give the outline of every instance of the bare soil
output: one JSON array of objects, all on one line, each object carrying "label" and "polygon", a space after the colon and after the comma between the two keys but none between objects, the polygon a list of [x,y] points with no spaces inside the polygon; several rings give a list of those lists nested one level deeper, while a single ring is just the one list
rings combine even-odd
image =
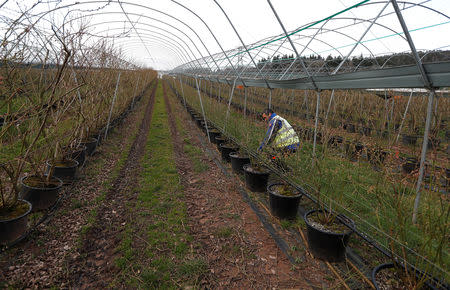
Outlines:
[{"label": "bare soil", "polygon": [[87,233],[78,257],[70,263],[71,282],[71,287],[86,289],[111,287],[110,283],[115,280],[115,275],[120,271],[114,264],[115,259],[120,255],[117,251],[117,247],[121,240],[121,234],[126,224],[130,221],[129,204],[134,202],[137,196],[136,188],[140,169],[140,160],[144,154],[148,134],[152,115],[155,98],[156,84],[150,96],[137,136],[130,149],[128,157],[118,176],[114,182],[97,212],[97,218],[93,225]]},{"label": "bare soil", "polygon": [[[168,108],[171,131],[176,152],[176,162],[185,192],[191,235],[198,241],[200,246],[195,250],[201,253],[207,260],[210,272],[203,282],[203,286],[207,288],[231,288],[235,289],[264,288],[286,288],[307,289],[329,287],[329,281],[324,279],[326,273],[316,266],[299,268],[292,265],[276,244],[271,236],[265,229],[256,215],[242,199],[237,187],[238,183],[234,176],[226,177],[215,163],[204,154],[202,162],[208,165],[208,170],[200,174],[195,174],[190,160],[183,152],[183,144],[182,139],[174,123],[175,117],[172,111],[174,108],[181,121],[187,128],[192,144],[200,148],[202,147],[199,137],[200,132],[190,120],[179,104],[170,100],[166,96],[166,103],[171,104]],[[215,150],[213,145],[209,144],[210,150]]]}]

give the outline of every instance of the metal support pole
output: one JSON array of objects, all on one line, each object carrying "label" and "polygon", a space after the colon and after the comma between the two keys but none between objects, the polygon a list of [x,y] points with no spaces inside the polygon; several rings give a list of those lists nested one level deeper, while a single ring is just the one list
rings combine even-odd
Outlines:
[{"label": "metal support pole", "polygon": [[395,101],[394,97],[391,98],[392,100],[390,115],[390,120],[392,123],[393,121],[395,125],[394,119],[393,117],[394,117],[393,115],[395,103]]},{"label": "metal support pole", "polygon": [[233,82],[233,85],[230,93],[230,97],[228,103],[227,111],[226,113],[226,117],[224,125],[223,131],[225,131],[228,118],[229,118],[230,108],[230,104],[231,106],[232,99],[234,92],[234,90],[236,82],[236,77]]},{"label": "metal support pole", "polygon": [[414,43],[407,27],[400,10],[399,8],[396,0],[391,0],[393,7],[401,25],[406,38],[410,47],[412,53],[416,62],[416,64],[421,75],[425,86],[427,88],[431,88],[431,83],[425,70],[422,63],[414,44]]},{"label": "metal support pole", "polygon": [[353,52],[356,48],[361,42],[362,40],[369,31],[373,25],[378,19],[386,8],[388,6],[389,2],[386,2],[386,3],[376,17],[374,18],[373,19],[370,24],[366,29],[357,42],[352,48],[349,52],[343,59],[340,63],[332,73],[332,75],[336,74],[336,73],[348,59]]},{"label": "metal support pole", "polygon": [[428,98],[427,115],[426,119],[425,130],[423,140],[421,156],[419,171],[419,175],[416,187],[416,195],[414,205],[412,221],[414,224],[417,222],[417,218],[421,194],[420,189],[424,174],[424,168],[426,156],[430,127],[432,114],[432,110],[435,93],[434,89],[431,90]]},{"label": "metal support pole", "polygon": [[306,119],[308,122],[309,118],[309,108],[307,96],[307,90],[305,90],[304,93],[304,106],[305,104],[307,114]]},{"label": "metal support pole", "polygon": [[181,79],[181,75],[179,78],[181,89],[183,100],[185,109],[186,107],[187,109],[186,105],[186,101],[184,92],[183,83]]},{"label": "metal support pole", "polygon": [[121,72],[119,72],[116,84],[115,91],[111,105],[110,111],[109,114],[106,128],[104,136],[105,141],[107,138],[107,134],[109,129],[112,113],[115,102],[117,95],[118,88],[120,80]]},{"label": "metal support pole", "polygon": [[244,87],[244,117],[246,117],[247,105],[247,87]]},{"label": "metal support pole", "polygon": [[196,84],[198,95],[200,102],[202,112],[204,120],[206,130],[208,138],[208,141],[211,142],[209,134],[209,131],[207,122],[205,114],[202,100],[201,96],[200,89],[197,78],[195,78]]},{"label": "metal support pole", "polygon": [[140,78],[140,76],[138,76],[138,77],[135,88],[133,96],[132,105],[131,103],[131,108],[134,108],[134,104],[136,96],[138,86]]},{"label": "metal support pole", "polygon": [[412,89],[407,103],[407,104],[398,130],[399,130],[395,141],[397,143],[399,139],[404,122],[405,119],[409,108],[413,93],[413,91]]},{"label": "metal support pole", "polygon": [[316,105],[315,120],[314,134],[313,147],[313,156],[316,156],[315,151],[316,153],[316,145],[317,135],[318,123],[320,100],[320,93],[321,92],[317,91],[317,101]]},{"label": "metal support pole", "polygon": [[78,85],[78,83],[75,71],[73,69],[73,75],[75,83],[75,84],[78,88],[77,89],[77,96],[81,106],[82,101],[81,96]]},{"label": "metal support pole", "polygon": [[272,89],[269,89],[269,101],[268,108],[271,109],[272,105],[271,107],[272,99]]},{"label": "metal support pole", "polygon": [[210,89],[209,96],[213,97],[212,96],[212,86],[213,82],[211,80],[210,82]]},{"label": "metal support pole", "polygon": [[233,29],[235,33],[239,39],[244,48],[245,52],[246,51],[255,67],[258,71],[262,71],[258,68],[258,66],[253,57],[250,53],[238,32],[231,20],[229,18],[227,14],[221,6],[216,0],[213,0],[215,3],[220,9],[227,19],[229,23]]},{"label": "metal support pole", "polygon": [[385,124],[384,124],[386,128],[386,123],[387,121],[387,126],[388,128],[387,128],[390,134],[390,129],[389,127],[390,123],[388,117],[388,113],[389,113],[388,109],[387,92],[388,91],[384,90],[384,94],[385,108]]},{"label": "metal support pole", "polygon": [[435,95],[435,101],[434,112],[432,120],[432,125],[433,127],[437,125],[438,108],[439,98],[439,96],[438,95]]},{"label": "metal support pole", "polygon": [[295,53],[297,58],[300,62],[303,68],[311,82],[316,91],[318,91],[318,87],[316,85],[314,80],[307,69],[307,68],[304,62],[301,58],[299,53],[298,52],[291,39],[284,26],[284,25],[281,20],[273,6],[270,0],[267,0],[268,3],[271,8],[271,9],[278,21],[284,33],[288,39]]},{"label": "metal support pole", "polygon": [[[376,21],[381,15],[384,10],[388,6],[389,2],[387,2],[385,6],[381,10],[375,18],[371,21],[370,25],[366,29],[357,42],[343,59],[341,62],[331,74],[335,75],[342,66],[347,60],[368,32]],[[334,94],[335,90],[333,89],[325,118],[325,123],[326,123],[334,96]]]},{"label": "metal support pole", "polygon": [[335,90],[333,89],[331,94],[330,101],[328,105],[328,106],[324,122],[325,122],[326,125],[327,122],[329,113],[334,97]]}]

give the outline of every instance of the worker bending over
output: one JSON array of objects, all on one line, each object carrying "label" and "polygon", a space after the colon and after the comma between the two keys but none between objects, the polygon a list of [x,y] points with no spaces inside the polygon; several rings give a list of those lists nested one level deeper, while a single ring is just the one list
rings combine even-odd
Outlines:
[{"label": "worker bending over", "polygon": [[293,153],[298,149],[300,145],[298,136],[290,124],[285,119],[278,115],[274,113],[272,109],[268,108],[261,114],[265,121],[268,121],[268,129],[264,139],[258,149],[261,153],[265,146],[270,145],[274,150],[278,152],[283,153],[283,155]]}]

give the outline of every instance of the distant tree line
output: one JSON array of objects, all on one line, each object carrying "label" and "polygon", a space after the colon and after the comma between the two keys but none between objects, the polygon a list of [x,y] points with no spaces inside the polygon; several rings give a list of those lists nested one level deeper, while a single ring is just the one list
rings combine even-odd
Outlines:
[{"label": "distant tree line", "polygon": [[[397,54],[393,54],[374,57],[367,57],[362,55],[350,57],[343,66],[350,67],[371,67],[373,66],[380,67],[384,65],[384,67],[392,67],[408,65],[414,65],[415,61],[412,53],[401,53]],[[272,58],[262,58],[259,60],[257,65],[259,69],[270,70],[276,69],[276,70],[288,68],[295,59],[293,54],[289,55],[286,54],[282,55],[277,55]],[[316,63],[320,66],[325,65],[330,68],[335,68],[342,62],[343,58],[342,56],[335,56],[329,55],[325,58],[319,55],[310,55],[301,57],[307,66]],[[450,60],[450,50],[445,50],[447,51],[418,52],[424,63],[448,61]]]}]

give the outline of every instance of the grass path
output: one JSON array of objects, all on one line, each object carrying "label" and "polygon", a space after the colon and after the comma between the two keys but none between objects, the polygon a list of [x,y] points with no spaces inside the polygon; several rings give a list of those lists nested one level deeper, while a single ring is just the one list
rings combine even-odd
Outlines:
[{"label": "grass path", "polygon": [[162,86],[159,85],[156,93],[156,97],[149,135],[147,140],[145,154],[142,160],[142,171],[139,178],[138,194],[138,200],[132,210],[137,218],[127,228],[124,233],[120,248],[122,256],[116,260],[116,264],[122,269],[121,282],[129,286],[148,288],[175,288],[188,285],[197,285],[202,274],[208,269],[205,261],[195,256],[190,247],[190,243],[193,239],[188,233],[183,190],[174,160],[174,149],[172,143],[165,102],[162,93]]}]

